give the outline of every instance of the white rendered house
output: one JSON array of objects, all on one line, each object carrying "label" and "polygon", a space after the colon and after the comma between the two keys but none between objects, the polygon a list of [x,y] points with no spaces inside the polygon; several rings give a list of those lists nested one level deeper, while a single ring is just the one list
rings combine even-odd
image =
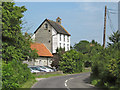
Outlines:
[{"label": "white rendered house", "polygon": [[56,49],[62,47],[60,48],[65,48],[65,52],[66,51],[70,50],[70,36],[71,36],[67,31],[61,24],[61,19],[58,17],[56,20],[56,22],[48,19],[45,19],[42,23],[37,29],[34,33],[32,37],[32,40],[33,38],[34,42],[39,43],[43,43],[51,52],[52,53],[56,53]]}]

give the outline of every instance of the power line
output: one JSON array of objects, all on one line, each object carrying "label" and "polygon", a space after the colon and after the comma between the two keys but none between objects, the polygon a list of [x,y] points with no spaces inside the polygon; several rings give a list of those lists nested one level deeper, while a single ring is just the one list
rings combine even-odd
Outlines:
[{"label": "power line", "polygon": [[116,11],[117,12],[119,10],[112,9],[108,9],[106,10],[112,11]]},{"label": "power line", "polygon": [[107,9],[108,12],[112,14],[118,14],[118,10],[112,9]]},{"label": "power line", "polygon": [[109,22],[110,27],[112,31],[112,33],[115,29],[111,19],[110,16],[111,13],[108,11],[107,10],[107,14]]}]

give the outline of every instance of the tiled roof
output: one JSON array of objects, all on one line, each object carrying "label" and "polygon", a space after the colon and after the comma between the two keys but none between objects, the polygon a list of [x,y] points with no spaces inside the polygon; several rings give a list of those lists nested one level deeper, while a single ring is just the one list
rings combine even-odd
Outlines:
[{"label": "tiled roof", "polygon": [[44,20],[44,21],[37,29],[34,33],[38,32],[37,31],[42,25],[45,21],[49,21],[48,22],[57,32],[58,33],[67,35],[71,36],[63,26],[54,21],[47,19]]},{"label": "tiled roof", "polygon": [[47,19],[50,24],[58,33],[65,34],[70,36],[70,35],[65,28],[61,25],[54,21],[50,20]]},{"label": "tiled roof", "polygon": [[44,44],[36,43],[32,43],[31,45],[31,49],[34,50],[36,49],[39,56],[40,56],[53,57],[52,53],[48,50]]}]

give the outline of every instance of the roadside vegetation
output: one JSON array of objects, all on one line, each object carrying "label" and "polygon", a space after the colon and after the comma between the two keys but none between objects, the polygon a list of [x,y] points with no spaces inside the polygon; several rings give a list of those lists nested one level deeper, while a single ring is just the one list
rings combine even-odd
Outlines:
[{"label": "roadside vegetation", "polygon": [[[65,52],[65,50],[61,48],[57,50],[57,54],[53,56],[55,60],[56,59],[52,64],[52,66],[56,67],[57,70],[61,70],[65,74],[51,74],[41,75],[37,76],[33,74],[32,75],[29,68],[28,70],[27,64],[23,64],[22,61],[25,60],[29,60],[36,59],[38,55],[37,54],[35,50],[31,50],[30,47],[30,43],[32,43],[32,41],[29,34],[23,34],[21,30],[22,30],[22,19],[24,15],[22,14],[27,10],[24,6],[18,7],[17,5],[16,7],[14,2],[3,2],[2,5],[2,88],[7,90],[8,88],[10,89],[21,88],[29,88],[36,82],[35,78],[46,78],[55,76],[59,76],[69,74],[84,72],[88,72],[91,71],[92,72],[91,77],[91,82],[92,84],[100,87],[109,88],[120,88],[120,31],[113,32],[113,33],[109,38],[110,42],[106,48],[104,48],[98,43],[94,40],[90,42],[89,42],[85,40],[81,41],[73,46],[70,51]],[[89,69],[84,69],[87,68]]]},{"label": "roadside vegetation", "polygon": [[120,32],[119,30],[115,32],[113,32],[113,33],[109,38],[109,40],[112,42],[107,44],[109,45],[104,49],[102,51],[98,51],[100,52],[94,54],[91,60],[92,60],[92,75],[91,73],[92,84],[93,84],[100,87],[109,88],[120,88]]},{"label": "roadside vegetation", "polygon": [[[28,81],[22,84],[20,88],[30,88],[37,82],[39,82],[35,79],[45,78],[48,78],[58,76],[62,76],[69,75],[71,74],[66,74],[62,73],[64,74],[60,73],[55,73],[57,74],[53,73],[48,73],[44,75],[42,75],[32,74],[32,76],[29,80],[28,78]],[[90,68],[87,68],[86,70],[85,68],[83,72],[90,72]],[[78,73],[73,73],[76,74],[80,74]],[[81,73],[82,73],[82,72],[81,71]]]},{"label": "roadside vegetation", "polygon": [[91,83],[99,87],[108,88],[120,88],[120,32],[119,30],[115,32],[113,32],[113,34],[109,37],[110,43],[108,41],[108,46],[105,48],[98,43],[94,40],[93,40],[90,42],[83,40],[85,41],[80,41],[79,43],[75,44],[73,48],[71,50],[64,53],[60,55],[59,65],[58,63],[58,65],[60,70],[61,70],[65,73],[78,73],[83,71],[85,67],[91,67],[91,73],[92,71],[91,78]]},{"label": "roadside vegetation", "polygon": [[5,90],[9,89],[18,88],[24,83],[30,79],[32,75],[31,74],[30,69],[27,68],[27,65],[22,63],[23,60],[31,60],[37,58],[37,54],[36,51],[31,50],[30,47],[31,40],[29,35],[27,34],[24,35],[21,30],[23,28],[21,27],[22,21],[22,17],[24,16],[23,13],[27,10],[24,6],[18,7],[17,5],[16,7],[14,2],[2,2],[2,89],[6,89]]}]

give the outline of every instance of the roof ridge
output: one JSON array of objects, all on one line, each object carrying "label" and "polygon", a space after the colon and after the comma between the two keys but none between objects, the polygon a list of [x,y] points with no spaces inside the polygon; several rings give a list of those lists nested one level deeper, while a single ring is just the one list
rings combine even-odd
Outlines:
[{"label": "roof ridge", "polygon": [[52,20],[46,19],[49,21],[51,21],[55,23],[63,28],[67,34],[71,36],[65,28],[60,24],[59,24],[56,22]]},{"label": "roof ridge", "polygon": [[70,35],[66,29],[60,24],[61,27]]}]

